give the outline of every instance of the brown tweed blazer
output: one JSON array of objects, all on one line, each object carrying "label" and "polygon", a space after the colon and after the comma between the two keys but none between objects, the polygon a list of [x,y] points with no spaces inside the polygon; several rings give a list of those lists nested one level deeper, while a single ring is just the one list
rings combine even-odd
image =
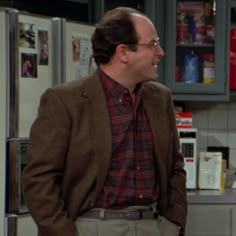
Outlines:
[{"label": "brown tweed blazer", "polygon": [[[81,212],[94,207],[96,200],[102,188],[108,171],[112,150],[112,142],[110,122],[103,88],[97,72],[94,74],[85,78],[50,88],[42,95],[37,117],[32,126],[30,134],[30,142],[27,157],[27,164],[23,174],[23,191],[26,204],[37,225],[40,236],[73,236],[77,234],[74,222]],[[152,131],[154,142],[154,154],[158,169],[158,175],[160,186],[159,212],[173,222],[179,222],[184,228],[187,212],[185,178],[185,173],[183,169],[183,159],[179,151],[179,145],[171,96],[169,90],[164,86],[156,82],[145,82],[144,86],[143,103]]]}]

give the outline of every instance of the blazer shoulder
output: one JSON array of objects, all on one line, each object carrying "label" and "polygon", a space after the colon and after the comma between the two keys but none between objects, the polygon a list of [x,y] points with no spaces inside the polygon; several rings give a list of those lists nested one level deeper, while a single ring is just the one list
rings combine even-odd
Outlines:
[{"label": "blazer shoulder", "polygon": [[87,93],[84,91],[91,91],[91,87],[92,89],[93,87],[92,91],[99,87],[100,82],[98,73],[94,72],[93,74],[89,75],[86,76],[76,80],[68,81],[70,82],[65,82],[61,84],[56,85],[48,89],[49,90],[59,95],[63,95],[70,94],[74,95],[76,94],[77,96]]},{"label": "blazer shoulder", "polygon": [[67,82],[63,82],[65,83],[58,84],[50,88],[51,89],[56,92],[70,91],[71,93],[74,89],[75,90],[78,92],[84,87],[87,81],[90,77],[91,76],[87,76],[80,79],[74,80]]},{"label": "blazer shoulder", "polygon": [[158,82],[154,81],[151,81],[144,83],[144,89],[149,90],[153,90],[157,92],[168,93],[170,93],[170,89],[166,86]]}]

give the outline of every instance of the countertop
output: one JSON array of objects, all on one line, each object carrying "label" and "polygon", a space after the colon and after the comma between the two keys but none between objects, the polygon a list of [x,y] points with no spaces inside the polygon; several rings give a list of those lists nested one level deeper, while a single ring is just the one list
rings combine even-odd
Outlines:
[{"label": "countertop", "polygon": [[222,190],[188,190],[187,195],[188,203],[191,204],[236,204],[236,189],[224,189]]}]

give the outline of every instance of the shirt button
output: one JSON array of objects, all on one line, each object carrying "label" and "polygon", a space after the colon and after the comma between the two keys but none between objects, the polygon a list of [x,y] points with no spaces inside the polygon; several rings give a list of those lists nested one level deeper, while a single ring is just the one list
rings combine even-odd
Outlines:
[{"label": "shirt button", "polygon": [[143,195],[141,193],[139,196],[140,199],[143,199]]},{"label": "shirt button", "polygon": [[139,166],[137,166],[136,169],[139,170],[142,168]]},{"label": "shirt button", "polygon": [[118,99],[119,103],[122,103],[122,99],[120,98]]}]

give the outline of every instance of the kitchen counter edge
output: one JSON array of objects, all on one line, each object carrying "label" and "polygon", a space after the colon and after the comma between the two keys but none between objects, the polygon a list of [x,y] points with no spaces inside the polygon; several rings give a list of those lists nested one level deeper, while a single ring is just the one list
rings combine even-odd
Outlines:
[{"label": "kitchen counter edge", "polygon": [[236,189],[224,189],[220,190],[188,190],[187,194],[188,204],[236,204]]}]

